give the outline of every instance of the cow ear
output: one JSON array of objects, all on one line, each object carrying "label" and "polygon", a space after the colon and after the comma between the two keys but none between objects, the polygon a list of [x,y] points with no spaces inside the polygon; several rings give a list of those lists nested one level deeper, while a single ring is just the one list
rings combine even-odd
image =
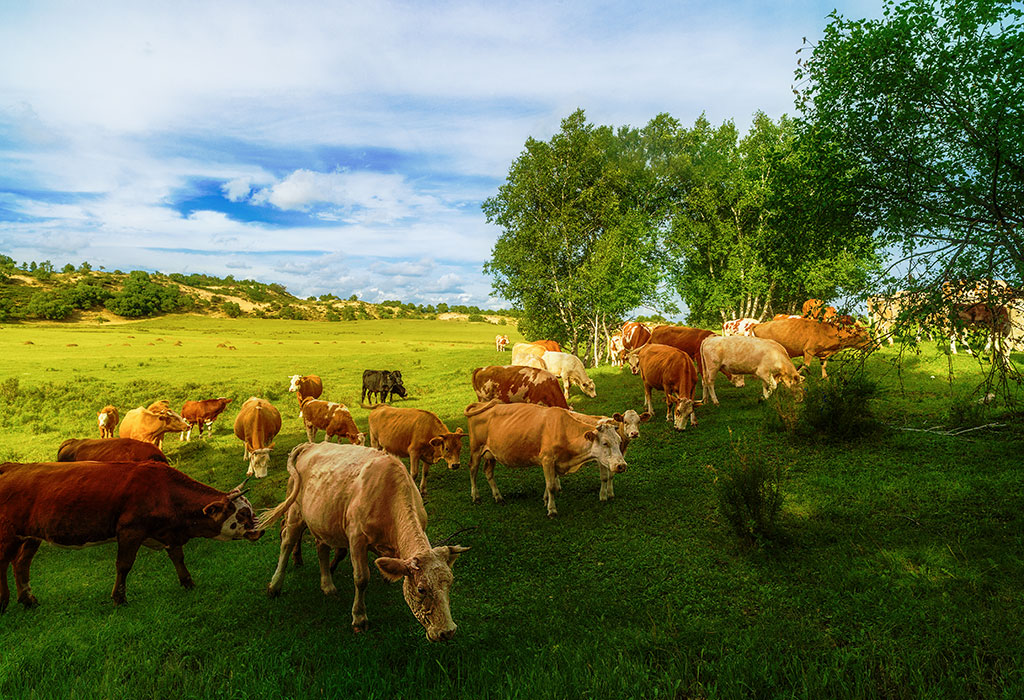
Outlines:
[{"label": "cow ear", "polygon": [[395,582],[411,574],[411,570],[407,561],[401,559],[389,557],[378,557],[374,562],[385,579],[390,582]]},{"label": "cow ear", "polygon": [[614,413],[612,417],[616,422],[623,422],[624,418],[622,414],[620,413]]},{"label": "cow ear", "polygon": [[649,421],[652,417],[652,413],[644,411],[646,412],[640,414],[639,418],[640,422],[645,423]]},{"label": "cow ear", "polygon": [[443,437],[437,436],[429,439],[429,444],[436,447],[443,443]]},{"label": "cow ear", "polygon": [[203,508],[203,513],[209,517],[216,518],[223,515],[226,510],[227,504],[225,500],[219,500],[210,503]]},{"label": "cow ear", "polygon": [[452,434],[459,435],[463,435],[463,431],[461,427],[458,427],[454,433]]},{"label": "cow ear", "polygon": [[597,439],[597,431],[589,430],[584,434],[584,438],[588,440],[593,441]]},{"label": "cow ear", "polygon": [[458,558],[459,555],[471,549],[472,548],[457,545],[444,547],[442,549],[446,550],[443,555],[446,559],[449,566],[452,566]]}]

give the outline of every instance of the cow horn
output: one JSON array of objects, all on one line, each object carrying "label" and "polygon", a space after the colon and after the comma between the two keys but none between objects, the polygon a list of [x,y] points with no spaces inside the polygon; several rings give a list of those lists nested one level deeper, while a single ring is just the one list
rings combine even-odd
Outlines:
[{"label": "cow horn", "polygon": [[446,546],[457,536],[465,532],[471,532],[479,528],[476,526],[470,526],[462,528],[456,531],[450,535],[444,538],[439,542],[432,546],[440,546],[444,545]]}]

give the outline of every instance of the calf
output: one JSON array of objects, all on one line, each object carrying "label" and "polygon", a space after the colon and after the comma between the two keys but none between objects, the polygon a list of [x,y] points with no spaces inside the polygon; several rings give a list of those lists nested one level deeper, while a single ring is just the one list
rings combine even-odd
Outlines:
[{"label": "calf", "polygon": [[579,387],[583,393],[590,397],[596,397],[596,387],[592,379],[590,379],[580,359],[568,353],[548,351],[543,354],[542,359],[548,371],[561,380],[565,399],[567,403],[569,399],[569,389],[572,384]]},{"label": "calf", "polygon": [[474,369],[472,376],[472,385],[479,401],[484,402],[495,398],[504,403],[528,403],[569,408],[556,377],[546,370],[514,365],[509,367],[493,366]]},{"label": "calf", "polygon": [[423,471],[419,486],[420,493],[425,496],[427,492],[428,467],[444,459],[449,469],[456,469],[460,466],[462,441],[466,436],[460,427],[453,434],[435,413],[421,409],[392,407],[383,403],[372,407],[364,406],[370,410],[368,419],[369,427],[370,445],[399,458],[408,457],[410,461],[410,471],[414,483],[419,473],[419,465],[423,462]]},{"label": "calf", "polygon": [[167,408],[160,412],[154,412],[146,408],[138,407],[128,412],[120,423],[119,430],[119,436],[123,438],[131,438],[151,443],[160,448],[165,434],[173,432],[179,433],[190,428],[189,424],[179,415]]},{"label": "calf", "polygon": [[296,392],[298,403],[300,407],[300,418],[301,416],[301,406],[304,399],[308,397],[316,399],[322,395],[323,389],[322,379],[316,375],[310,375],[302,376],[293,374],[290,378],[289,392]]},{"label": "calf", "polygon": [[57,462],[93,461],[116,462],[134,462],[155,461],[167,463],[167,459],[160,449],[151,443],[128,438],[112,438],[108,439],[67,439],[59,446],[57,458]]},{"label": "calf", "polygon": [[655,343],[649,343],[639,350],[630,354],[629,361],[633,374],[640,374],[643,381],[646,411],[653,413],[651,393],[653,389],[664,391],[668,410],[666,419],[673,422],[676,430],[685,430],[687,417],[691,425],[696,425],[694,393],[697,375],[694,365],[688,354],[673,347]]},{"label": "calf", "polygon": [[116,407],[111,405],[107,405],[97,413],[97,421],[100,433],[100,438],[113,438],[115,429],[120,419]]},{"label": "calf", "polygon": [[404,398],[408,395],[403,384],[401,372],[397,370],[390,371],[384,370],[364,370],[362,379],[363,379],[361,403],[365,403],[368,397],[372,402],[375,394],[379,402],[387,402],[392,393]]},{"label": "calf", "polygon": [[241,407],[234,424],[234,433],[238,439],[242,440],[244,447],[243,458],[249,461],[248,475],[254,475],[258,478],[266,477],[268,471],[270,454],[274,446],[273,440],[280,430],[282,424],[280,412],[264,398],[250,397]]},{"label": "calf", "polygon": [[308,526],[317,542],[321,590],[329,596],[337,592],[329,565],[330,549],[351,550],[355,593],[352,611],[352,628],[357,633],[368,628],[364,596],[370,573],[367,552],[378,554],[374,563],[387,581],[404,580],[403,591],[408,607],[423,626],[430,641],[450,640],[457,630],[450,613],[449,592],[453,579],[451,568],[458,556],[470,548],[457,546],[431,546],[425,532],[427,517],[421,497],[405,467],[394,457],[373,449],[360,446],[326,443],[304,444],[293,449],[288,458],[289,479],[285,501],[260,517],[258,528],[265,529],[280,518],[284,518],[278,565],[267,588],[270,596],[280,595],[287,559]]},{"label": "calf", "polygon": [[162,463],[73,462],[63,463],[0,464],[0,613],[8,606],[10,595],[7,580],[7,567],[13,562],[18,602],[29,608],[38,603],[31,590],[29,571],[32,559],[42,541],[73,548],[117,541],[116,578],[111,597],[118,606],[126,601],[126,580],[141,545],[166,549],[182,586],[190,590],[195,584],[184,563],[183,546],[193,537],[205,537],[224,541],[238,539],[256,540],[263,534],[255,529],[252,506],[244,497],[240,486],[226,493],[203,484]]},{"label": "calf", "polygon": [[[631,441],[639,437],[639,425],[650,420],[653,414],[646,412],[638,415],[635,410],[629,409],[624,414],[616,413],[610,418],[603,416],[593,416],[585,414],[573,413],[573,417],[597,427],[602,422],[612,421],[620,438],[620,448],[623,458]],[[614,498],[614,474],[603,465],[599,465],[601,487],[599,497],[601,501],[606,501]]]},{"label": "calf", "polygon": [[756,375],[763,383],[763,398],[767,399],[780,381],[795,392],[798,400],[803,396],[798,390],[804,378],[797,371],[784,347],[776,341],[754,337],[730,336],[709,338],[705,340],[701,347],[703,370],[703,388],[701,402],[705,401],[709,395],[715,405],[719,404],[715,388],[715,378],[720,368],[734,375]]},{"label": "calf", "polygon": [[189,425],[187,432],[181,434],[179,438],[189,442],[193,426],[198,426],[200,436],[202,436],[204,428],[211,426],[214,421],[234,399],[224,397],[197,401],[186,401],[183,406],[181,416]]},{"label": "calf", "polygon": [[505,350],[509,343],[509,339],[507,335],[499,334],[495,336],[496,351],[501,352]]},{"label": "calf", "polygon": [[476,486],[476,475],[481,461],[495,501],[504,502],[492,475],[496,461],[510,467],[541,466],[545,480],[544,501],[549,518],[557,515],[554,494],[560,490],[559,476],[577,471],[585,462],[596,461],[611,472],[625,472],[626,464],[621,453],[619,435],[610,421],[601,421],[597,427],[575,417],[573,413],[564,409],[526,404],[504,404],[494,401],[470,404],[464,411],[469,421],[471,496],[474,503],[481,501]]},{"label": "calf", "polygon": [[314,399],[307,397],[301,407],[301,413],[309,442],[314,442],[318,430],[325,430],[324,442],[334,437],[345,437],[353,444],[364,444],[365,438],[364,434],[359,431],[348,409],[342,404]]}]

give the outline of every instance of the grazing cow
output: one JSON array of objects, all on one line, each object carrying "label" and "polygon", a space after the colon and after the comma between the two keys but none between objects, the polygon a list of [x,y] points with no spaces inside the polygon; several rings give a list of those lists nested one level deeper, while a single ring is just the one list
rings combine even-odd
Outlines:
[{"label": "grazing cow", "polygon": [[308,397],[316,399],[322,395],[323,389],[322,379],[316,375],[305,375],[307,376],[294,375],[290,376],[289,392],[296,392],[298,403],[300,407],[300,418],[301,416],[301,406],[304,399]]},{"label": "grazing cow", "polygon": [[763,396],[766,400],[780,382],[796,392],[798,400],[802,395],[797,391],[804,378],[797,371],[784,347],[776,341],[754,337],[730,336],[707,338],[701,347],[703,370],[703,385],[701,403],[705,402],[709,395],[715,405],[719,404],[715,388],[715,379],[719,369],[724,369],[734,376],[743,375],[753,375],[761,379],[763,386]]},{"label": "grazing cow", "polygon": [[751,318],[742,318],[724,322],[722,336],[726,337],[731,336],[752,336],[752,329],[761,322],[757,319]]},{"label": "grazing cow", "polygon": [[202,436],[204,428],[211,426],[214,421],[234,399],[224,397],[220,398],[185,402],[182,409],[182,417],[189,425],[188,431],[179,437],[189,442],[193,427],[199,426],[199,436]]},{"label": "grazing cow", "polygon": [[548,351],[541,357],[547,370],[561,381],[566,402],[569,400],[569,389],[572,384],[578,386],[583,393],[590,397],[596,397],[596,387],[593,380],[589,378],[581,360],[575,356],[568,353]]},{"label": "grazing cow", "polygon": [[789,319],[799,319],[804,317],[800,315],[786,314],[775,314],[772,319],[773,321]]},{"label": "grazing cow", "polygon": [[691,327],[662,325],[656,327],[651,334],[650,343],[669,345],[687,354],[697,365],[698,372],[702,371],[700,356],[700,345],[706,338],[719,335],[713,331]]},{"label": "grazing cow", "polygon": [[651,341],[652,330],[646,325],[639,322],[625,322],[622,327],[621,332],[623,343],[623,347],[626,352],[638,349]]},{"label": "grazing cow", "polygon": [[256,530],[252,506],[244,497],[240,486],[226,493],[200,483],[164,463],[91,462],[1,464],[0,472],[0,613],[8,606],[10,596],[6,571],[13,560],[18,602],[29,608],[38,603],[31,589],[29,571],[32,559],[42,541],[73,548],[117,541],[116,578],[111,597],[117,605],[125,602],[126,580],[141,545],[166,549],[182,586],[189,590],[195,585],[184,563],[183,546],[194,536],[221,540],[258,539],[262,533]]},{"label": "grazing cow", "polygon": [[475,369],[472,374],[472,385],[479,401],[484,402],[495,399],[505,403],[528,403],[565,408],[569,408],[556,377],[548,371],[525,366],[513,366],[506,367],[494,366]]},{"label": "grazing cow", "polygon": [[507,335],[499,334],[495,336],[496,351],[501,352],[505,350],[508,345],[510,341]]},{"label": "grazing cow", "polygon": [[364,597],[370,574],[367,551],[377,554],[375,565],[388,582],[404,580],[403,592],[409,608],[424,627],[429,641],[447,641],[456,633],[449,606],[449,591],[453,578],[451,568],[458,556],[470,548],[461,546],[431,546],[426,535],[427,514],[413,480],[399,460],[380,451],[362,446],[326,443],[306,444],[293,448],[287,463],[289,475],[286,500],[259,518],[259,528],[264,529],[283,516],[284,520],[278,564],[267,589],[270,596],[280,595],[287,559],[308,526],[316,540],[320,567],[320,587],[326,595],[337,593],[328,561],[332,547],[342,553],[351,550],[355,593],[352,611],[352,628],[357,634],[368,627]]},{"label": "grazing cow", "polygon": [[163,414],[171,411],[170,402],[165,399],[155,401],[148,406],[147,410],[151,412]]},{"label": "grazing cow", "polygon": [[1012,328],[1010,320],[1010,312],[1007,306],[992,304],[984,302],[978,302],[957,308],[954,327],[950,335],[951,353],[957,355],[957,339],[963,344],[969,354],[974,354],[964,336],[963,331],[967,328],[975,327],[984,329],[987,340],[983,352],[987,352],[992,348],[994,339],[997,355],[1003,355],[1006,350],[1006,341],[1011,335]]},{"label": "grazing cow", "polygon": [[638,351],[631,352],[628,358],[631,370],[634,374],[639,374],[643,382],[646,412],[653,413],[651,390],[656,389],[664,392],[667,405],[666,420],[672,421],[676,430],[685,430],[687,417],[691,425],[696,425],[694,393],[697,377],[697,372],[689,355],[671,346],[655,343],[649,343]]},{"label": "grazing cow", "polygon": [[[650,420],[653,414],[646,412],[639,414],[633,409],[629,409],[623,414],[616,413],[610,418],[603,416],[594,416],[572,412],[574,417],[595,427],[601,423],[609,420],[613,421],[620,439],[620,450],[624,458],[628,446],[631,441],[639,437],[639,425]],[[601,501],[606,501],[614,498],[614,473],[599,463],[601,486],[599,497]]]},{"label": "grazing cow", "polygon": [[826,367],[828,359],[833,355],[846,348],[867,348],[871,343],[871,338],[866,330],[858,326],[850,328],[839,328],[832,324],[805,318],[776,320],[761,324],[754,330],[755,337],[778,341],[792,358],[803,356],[802,372],[816,356],[821,361],[822,379],[827,377]]},{"label": "grazing cow", "polygon": [[607,355],[609,360],[613,366],[622,366],[625,362],[625,352],[623,337],[621,332],[616,333],[608,336],[608,340]]},{"label": "grazing cow", "polygon": [[134,462],[157,461],[167,463],[167,459],[161,450],[151,443],[128,438],[118,438],[104,439],[68,439],[61,443],[57,457],[58,462],[92,461],[115,462]]},{"label": "grazing cow", "polygon": [[131,438],[151,443],[161,448],[163,438],[166,433],[179,433],[190,428],[189,424],[179,415],[168,409],[162,412],[154,412],[146,408],[138,407],[128,412],[120,423],[119,430],[119,436],[123,438]]},{"label": "grazing cow", "polygon": [[364,370],[362,379],[363,379],[361,403],[365,403],[368,396],[371,403],[376,395],[378,402],[386,402],[392,393],[406,399],[407,393],[403,384],[401,372],[397,370],[392,371],[382,370]]},{"label": "grazing cow", "polygon": [[541,359],[547,351],[539,345],[528,343],[518,343],[513,346],[512,352],[511,365],[534,366],[526,364],[529,358],[534,358]]},{"label": "grazing cow", "polygon": [[807,299],[802,306],[801,312],[803,317],[819,321],[829,322],[837,313],[834,307],[825,305],[823,301],[819,299]]},{"label": "grazing cow", "polygon": [[325,430],[324,442],[328,441],[333,437],[346,438],[353,444],[365,444],[365,435],[359,431],[347,407],[342,404],[307,397],[301,407],[301,413],[309,442],[314,442],[318,430]]},{"label": "grazing cow", "polygon": [[114,438],[114,430],[120,420],[117,408],[111,405],[106,405],[97,415],[97,420],[101,438]]},{"label": "grazing cow", "polygon": [[535,345],[542,348],[547,351],[552,351],[557,352],[561,351],[559,343],[553,340],[537,340],[535,341],[529,341],[529,344]]},{"label": "grazing cow", "polygon": [[419,473],[419,467],[422,460],[423,471],[419,486],[420,494],[427,495],[428,467],[444,459],[449,469],[456,469],[460,466],[462,441],[466,436],[460,427],[454,433],[449,430],[436,414],[422,409],[393,407],[385,404],[379,404],[369,408],[370,412],[368,417],[370,444],[374,449],[381,449],[398,458],[408,457],[410,461],[410,472],[414,483]]},{"label": "grazing cow", "polygon": [[234,435],[244,443],[244,458],[249,461],[248,475],[255,475],[258,479],[267,476],[270,454],[274,446],[273,440],[280,430],[282,424],[280,412],[265,399],[250,396],[242,405],[234,423]]},{"label": "grazing cow", "polygon": [[545,479],[544,501],[549,518],[557,515],[554,494],[560,490],[559,476],[576,471],[587,462],[596,461],[611,472],[624,472],[627,466],[621,453],[619,436],[612,421],[603,421],[596,427],[575,417],[573,413],[564,409],[526,404],[504,404],[493,400],[486,403],[473,403],[466,407],[465,414],[469,420],[471,496],[474,503],[479,503],[480,499],[476,484],[476,475],[481,461],[495,501],[502,504],[503,499],[494,479],[493,471],[496,461],[508,467],[541,466]]}]

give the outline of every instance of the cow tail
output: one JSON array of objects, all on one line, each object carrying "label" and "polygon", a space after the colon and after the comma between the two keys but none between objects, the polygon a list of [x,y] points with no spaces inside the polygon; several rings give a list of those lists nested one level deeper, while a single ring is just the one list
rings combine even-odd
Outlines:
[{"label": "cow tail", "polygon": [[295,466],[295,459],[306,449],[311,447],[314,443],[303,443],[292,449],[287,459],[287,470],[290,476],[289,483],[289,490],[284,501],[274,508],[266,510],[260,514],[256,526],[257,530],[265,530],[282,517],[296,500],[301,488],[301,476]]},{"label": "cow tail", "polygon": [[464,411],[464,415],[467,417],[478,415],[483,412],[502,402],[497,399],[493,399],[485,403],[478,402],[468,405]]}]

